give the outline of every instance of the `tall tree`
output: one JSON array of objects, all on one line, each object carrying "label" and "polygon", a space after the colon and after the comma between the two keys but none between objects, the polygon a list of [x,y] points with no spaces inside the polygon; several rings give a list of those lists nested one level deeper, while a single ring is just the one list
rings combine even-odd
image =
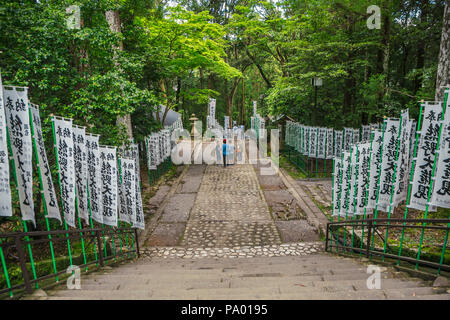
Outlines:
[{"label": "tall tree", "polygon": [[437,72],[436,83],[435,101],[443,100],[443,86],[450,84],[450,7],[447,1],[445,6],[443,19],[443,23],[441,39],[440,47],[439,60]]}]

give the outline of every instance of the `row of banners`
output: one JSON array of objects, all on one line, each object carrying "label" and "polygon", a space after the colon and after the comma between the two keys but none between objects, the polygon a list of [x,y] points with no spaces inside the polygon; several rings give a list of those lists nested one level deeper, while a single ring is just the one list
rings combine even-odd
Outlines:
[{"label": "row of banners", "polygon": [[437,207],[450,208],[450,104],[447,100],[447,107],[441,102],[426,102],[422,103],[421,122],[421,127],[417,132],[415,122],[409,118],[408,110],[402,111],[400,119],[385,119],[382,129],[372,131],[369,140],[350,145],[349,150],[334,158],[333,193],[333,215],[348,216],[370,214],[373,209],[390,212],[403,201],[409,200],[406,207],[429,212],[436,211]]},{"label": "row of banners", "polygon": [[22,220],[31,222],[35,225],[33,194],[33,169],[32,162],[34,149],[46,217],[61,220],[60,212],[63,211],[64,220],[70,227],[75,227],[76,212],[89,226],[91,218],[98,223],[116,227],[119,220],[132,224],[136,228],[144,229],[144,217],[140,185],[138,144],[132,144],[128,149],[99,145],[99,135],[86,133],[86,128],[74,125],[72,119],[53,117],[52,122],[61,200],[61,211],[59,207],[45,148],[38,105],[29,104],[27,88],[8,86],[2,86],[0,77],[0,137],[0,216],[7,217],[12,216],[10,177],[10,167],[8,159],[8,145],[12,155],[13,171],[17,184]]},{"label": "row of banners", "polygon": [[292,147],[300,153],[312,158],[327,159],[331,159],[335,157],[339,157],[343,151],[349,152],[351,145],[360,142],[365,142],[370,141],[370,132],[376,129],[381,129],[381,124],[362,125],[361,130],[358,128],[345,128],[342,130],[336,130],[332,128],[306,126],[292,121],[286,121],[285,142],[287,145]]}]

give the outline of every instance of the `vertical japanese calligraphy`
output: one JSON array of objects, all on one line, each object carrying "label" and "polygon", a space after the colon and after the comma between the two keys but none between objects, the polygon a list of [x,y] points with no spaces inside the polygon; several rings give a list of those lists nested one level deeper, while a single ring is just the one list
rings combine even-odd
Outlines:
[{"label": "vertical japanese calligraphy", "polygon": [[383,135],[381,131],[376,130],[373,134],[373,137],[371,155],[370,172],[369,191],[368,198],[366,207],[369,209],[373,209],[376,207],[377,195],[378,190],[379,186],[380,173],[382,157],[382,135]]},{"label": "vertical japanese calligraphy", "polygon": [[100,164],[99,143],[99,135],[86,134],[85,139],[86,139],[87,161],[88,183],[89,199],[89,203],[91,215],[94,220],[99,223],[103,223],[102,197],[101,188],[101,168]]},{"label": "vertical japanese calligraphy", "polygon": [[3,87],[3,94],[7,123],[11,147],[17,180],[17,185],[19,193],[19,200],[22,220],[27,221],[31,221],[35,226],[34,206],[32,188],[32,141],[30,124],[29,120],[27,88],[18,88],[14,87],[7,89],[9,87]]},{"label": "vertical japanese calligraphy", "polygon": [[73,129],[74,153],[75,163],[76,189],[77,193],[78,213],[79,217],[82,218],[89,226],[89,212],[87,194],[87,160],[86,137],[86,131],[85,127],[74,126]]},{"label": "vertical japanese calligraphy", "polygon": [[410,202],[409,207],[421,210],[425,210],[429,192],[436,147],[439,134],[439,123],[441,118],[442,108],[442,103],[435,103],[425,102],[422,126],[417,151],[412,188],[410,196]]},{"label": "vertical japanese calligraphy", "polygon": [[47,218],[54,218],[61,222],[61,218],[57,199],[49,165],[46,152],[45,147],[42,130],[40,115],[38,106],[31,104],[30,109],[32,120],[33,136],[35,143],[38,163],[42,181],[42,187],[47,213]]},{"label": "vertical japanese calligraphy", "polygon": [[74,149],[72,119],[65,119],[57,117],[53,117],[55,140],[56,144],[57,158],[59,170],[59,175],[62,206],[62,210],[64,215],[64,219],[69,226],[75,227],[75,172]]},{"label": "vertical japanese calligraphy", "polygon": [[10,181],[9,160],[8,156],[7,135],[5,112],[5,108],[3,96],[3,89],[1,75],[0,73],[0,216],[12,216],[11,192],[10,185]]},{"label": "vertical japanese calligraphy", "polygon": [[445,115],[444,120],[442,124],[442,128],[438,158],[435,177],[435,187],[434,185],[431,201],[433,205],[445,208],[450,208],[450,97],[448,97]]},{"label": "vertical japanese calligraphy", "polygon": [[113,226],[117,226],[118,214],[118,201],[117,197],[118,193],[117,188],[118,188],[117,177],[117,168],[116,147],[100,146],[99,148],[101,172],[101,189],[102,197],[103,219],[103,224]]}]

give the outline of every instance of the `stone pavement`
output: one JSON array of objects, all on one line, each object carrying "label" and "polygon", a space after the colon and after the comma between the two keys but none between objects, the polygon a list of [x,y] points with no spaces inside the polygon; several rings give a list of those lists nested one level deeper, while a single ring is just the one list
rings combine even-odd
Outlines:
[{"label": "stone pavement", "polygon": [[252,166],[247,164],[229,166],[225,168],[213,165],[207,167],[188,221],[181,245],[188,247],[224,247],[247,246],[258,246],[271,244],[280,244],[281,240],[259,187],[258,180]]}]

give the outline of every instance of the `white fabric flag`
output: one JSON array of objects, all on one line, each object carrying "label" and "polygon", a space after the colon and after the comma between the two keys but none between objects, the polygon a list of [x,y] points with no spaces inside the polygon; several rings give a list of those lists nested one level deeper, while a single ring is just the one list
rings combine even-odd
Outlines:
[{"label": "white fabric flag", "polygon": [[[435,154],[435,150],[437,143],[442,112],[442,103],[433,103],[425,102],[422,125],[420,137],[418,142],[418,146],[413,181],[411,190],[409,207],[425,211],[428,198],[429,191]],[[429,211],[435,210],[435,208],[429,208]]]},{"label": "white fabric flag", "polygon": [[22,220],[27,221],[31,221],[35,225],[34,207],[32,189],[32,141],[29,118],[27,88],[20,91],[14,87],[7,89],[4,85],[3,90],[3,95],[7,122],[7,126],[9,130],[9,134],[19,192],[19,196],[20,208],[22,216]]},{"label": "white fabric flag", "polygon": [[209,114],[212,119],[215,119],[215,111],[216,103],[216,99],[214,99],[210,98],[209,103]]},{"label": "white fabric flag", "polygon": [[366,199],[368,194],[369,178],[370,149],[370,143],[363,143],[358,145],[358,159],[357,182],[357,188],[356,195],[357,193],[357,198],[355,206],[355,215],[362,215],[365,213],[366,203]]},{"label": "white fabric flag", "polygon": [[88,177],[88,181],[89,201],[91,214],[93,219],[99,223],[103,223],[102,193],[101,192],[101,168],[100,164],[99,143],[99,136],[97,135],[86,134],[87,163]]},{"label": "white fabric flag", "polygon": [[103,218],[103,224],[113,226],[117,226],[118,216],[118,201],[117,197],[118,193],[117,188],[118,188],[117,177],[117,166],[116,147],[100,146],[99,149],[100,153],[101,173],[101,188],[102,196]]},{"label": "white fabric flag", "polygon": [[343,166],[342,164],[343,170],[342,168],[343,172],[341,191],[340,204],[340,213],[338,213],[342,216],[345,216],[348,211],[349,204],[350,186],[350,181],[351,177],[350,173],[351,167],[351,156],[350,152],[344,152],[343,155]]},{"label": "white fabric flag", "polygon": [[12,209],[11,196],[9,162],[7,140],[7,132],[6,125],[5,108],[3,96],[1,73],[0,76],[0,216],[12,216]]},{"label": "white fabric flag", "polygon": [[355,144],[351,146],[351,155],[350,172],[351,178],[350,176],[349,197],[349,204],[348,209],[347,216],[353,216],[356,210],[357,204],[357,196],[358,190],[356,189],[358,185],[357,184],[357,176],[358,172],[357,171],[358,153],[358,149],[356,144]]},{"label": "white fabric flag", "polygon": [[341,158],[341,157],[343,150],[343,131],[341,130],[334,130],[334,153],[335,157]]},{"label": "white fabric flag", "polygon": [[388,211],[388,207],[390,204],[391,196],[391,192],[395,192],[394,187],[394,174],[396,175],[395,169],[396,165],[396,159],[398,142],[400,131],[400,120],[386,119],[385,130],[383,141],[383,149],[381,170],[378,200],[378,209],[384,211]]},{"label": "white fabric flag", "polygon": [[353,128],[344,128],[343,133],[344,134],[343,141],[343,150],[347,152],[350,152],[350,148],[352,143],[353,143]]},{"label": "white fabric flag", "polygon": [[64,219],[69,226],[75,227],[75,172],[74,149],[72,119],[65,119],[55,117],[51,118],[54,124],[54,132],[56,140],[57,157],[59,169],[59,175],[61,192],[62,206],[62,210],[64,215]]},{"label": "white fabric flag", "polygon": [[143,208],[142,201],[140,185],[139,173],[137,172],[136,171],[135,178],[135,193],[134,193],[136,201],[136,208],[135,221],[133,222],[133,226],[140,229],[144,230],[145,228],[145,224]]},{"label": "white fabric flag", "polygon": [[326,142],[326,159],[332,159],[334,156],[334,151],[333,147],[334,143],[333,138],[334,134],[334,130],[332,128],[328,128],[327,130],[326,128],[326,137],[327,141]]},{"label": "white fabric flag", "polygon": [[325,159],[326,147],[326,128],[318,128],[317,145],[317,157],[321,159]]},{"label": "white fabric flag", "polygon": [[47,212],[47,217],[57,219],[61,224],[61,217],[56,194],[51,174],[50,165],[49,167],[43,136],[39,111],[38,106],[31,104],[30,108],[32,120],[33,133],[33,137],[35,142],[35,146],[37,150],[38,163],[42,181],[42,186],[44,199]]},{"label": "white fabric flag", "polygon": [[333,189],[333,216],[338,216],[340,213],[340,202],[341,198],[343,174],[342,161],[341,159],[336,157],[334,160]]},{"label": "white fabric flag", "polygon": [[431,202],[433,205],[445,208],[450,208],[450,98],[449,96],[447,105],[441,134],[439,151],[435,179],[435,184],[431,198]]},{"label": "white fabric flag", "polygon": [[360,140],[360,133],[359,129],[353,129],[352,143],[355,144],[359,142]]},{"label": "white fabric flag", "polygon": [[318,134],[317,133],[318,129],[317,127],[313,127],[310,129],[309,140],[309,157],[317,157],[317,138]]},{"label": "white fabric flag", "polygon": [[407,193],[407,189],[409,180],[408,170],[409,166],[409,151],[410,141],[411,127],[412,123],[409,119],[409,113],[407,109],[401,114],[401,130],[397,166],[395,184],[395,190],[393,202],[394,206],[396,206],[404,200],[406,200]]},{"label": "white fabric flag", "polygon": [[128,218],[129,223],[133,223],[133,221],[136,221],[136,201],[137,199],[135,195],[136,185],[136,180],[135,159],[122,159],[121,163],[122,171],[122,182],[124,189],[124,195],[126,207]]},{"label": "white fabric flag", "polygon": [[136,181],[135,172],[135,160],[133,159],[122,158],[120,161],[121,170],[121,196],[122,196],[120,209],[119,214],[119,220],[132,224],[135,220],[136,210],[136,201],[135,192],[136,188],[135,185]]},{"label": "white fabric flag", "polygon": [[[124,181],[123,178],[122,162],[124,158],[120,158],[118,159],[119,163],[119,166],[117,167],[121,170],[117,170],[117,175],[118,187],[117,189],[118,193],[117,197],[118,201],[118,220],[123,222],[130,223],[126,204],[125,195]],[[123,155],[118,149],[118,154],[117,152],[118,157],[121,157]]]},{"label": "white fabric flag", "polygon": [[373,134],[373,138],[371,152],[370,174],[369,185],[369,192],[368,196],[367,205],[366,204],[367,209],[374,209],[376,206],[377,195],[378,191],[380,172],[382,157],[382,132],[377,130]]},{"label": "white fabric flag", "polygon": [[87,160],[86,137],[86,131],[85,127],[74,126],[73,129],[74,153],[75,163],[76,187],[77,193],[78,214],[89,226],[89,211],[87,193]]},{"label": "white fabric flag", "polygon": [[370,125],[363,125],[362,128],[362,137],[361,141],[364,142],[369,142],[371,138],[370,131],[371,133],[371,129]]}]

